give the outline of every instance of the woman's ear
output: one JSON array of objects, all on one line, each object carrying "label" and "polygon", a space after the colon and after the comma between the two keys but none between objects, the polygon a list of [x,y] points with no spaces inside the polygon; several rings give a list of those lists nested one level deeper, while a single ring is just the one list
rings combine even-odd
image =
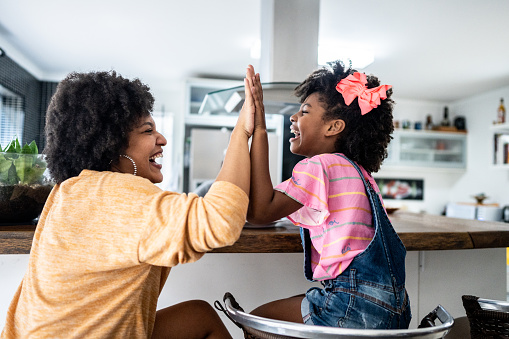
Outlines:
[{"label": "woman's ear", "polygon": [[345,123],[344,120],[340,119],[334,119],[336,120],[332,120],[327,123],[328,127],[328,128],[325,135],[328,136],[335,136],[339,134],[343,131],[345,127]]}]

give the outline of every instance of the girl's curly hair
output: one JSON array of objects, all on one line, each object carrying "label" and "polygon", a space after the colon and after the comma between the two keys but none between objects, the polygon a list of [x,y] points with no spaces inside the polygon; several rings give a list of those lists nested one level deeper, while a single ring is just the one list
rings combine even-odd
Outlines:
[{"label": "girl's curly hair", "polygon": [[[323,118],[326,122],[335,119],[342,119],[345,123],[345,128],[339,135],[335,143],[335,151],[343,154],[363,167],[369,172],[377,172],[387,155],[387,147],[392,137],[391,135],[394,129],[392,112],[393,110],[392,89],[387,90],[387,99],[381,101],[380,105],[362,116],[357,97],[348,107],[345,103],[343,96],[335,89],[339,81],[357,71],[349,67],[346,71],[342,61],[328,62],[328,67],[324,67],[313,72],[300,84],[296,87],[295,92],[301,103],[311,94],[318,93],[319,99],[325,110]],[[378,78],[372,75],[367,75],[367,87],[372,88],[380,85]]]},{"label": "girl's curly hair", "polygon": [[116,160],[119,156],[128,146],[128,135],[142,118],[150,115],[153,108],[154,99],[147,86],[138,79],[128,80],[117,74],[114,70],[109,72],[71,73],[58,85],[57,89],[50,102],[47,113],[45,130],[46,138],[46,146],[44,150],[51,175],[57,183],[78,175],[84,169],[100,171],[109,170],[111,161]]}]

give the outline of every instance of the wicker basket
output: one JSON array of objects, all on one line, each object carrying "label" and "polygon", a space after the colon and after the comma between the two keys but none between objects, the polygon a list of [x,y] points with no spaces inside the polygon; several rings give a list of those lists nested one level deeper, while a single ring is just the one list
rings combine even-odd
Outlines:
[{"label": "wicker basket", "polygon": [[483,309],[479,303],[478,297],[467,295],[463,295],[462,298],[463,303],[470,325],[471,338],[476,339],[506,338],[509,338],[509,313],[503,311],[491,309],[492,310]]}]

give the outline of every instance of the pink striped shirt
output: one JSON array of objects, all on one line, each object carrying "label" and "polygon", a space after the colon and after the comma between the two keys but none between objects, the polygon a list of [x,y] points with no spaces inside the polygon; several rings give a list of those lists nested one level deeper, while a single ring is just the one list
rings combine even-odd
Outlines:
[{"label": "pink striped shirt", "polygon": [[[311,265],[314,280],[325,280],[335,278],[345,270],[356,255],[363,252],[374,236],[374,228],[372,222],[371,209],[364,185],[356,169],[346,160],[336,154],[322,154],[301,161],[294,167],[291,178],[278,185],[275,189],[284,193],[305,206],[288,216],[295,225],[309,229],[312,244],[311,255]],[[370,181],[375,190],[379,195],[379,190],[372,176],[359,166],[365,178]]]}]

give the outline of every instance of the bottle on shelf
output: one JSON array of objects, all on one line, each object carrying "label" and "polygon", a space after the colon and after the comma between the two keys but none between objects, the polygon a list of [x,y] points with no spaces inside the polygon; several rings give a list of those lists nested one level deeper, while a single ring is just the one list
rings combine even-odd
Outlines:
[{"label": "bottle on shelf", "polygon": [[429,114],[426,116],[426,120],[425,129],[428,130],[433,130],[434,128],[434,127],[431,114]]},{"label": "bottle on shelf", "polygon": [[500,104],[497,110],[497,123],[501,124],[505,123],[506,111],[504,104],[504,100],[502,97],[500,100]]},{"label": "bottle on shelf", "polygon": [[451,124],[449,117],[448,111],[448,107],[446,105],[444,108],[444,113],[443,118],[441,122],[441,126],[447,127],[452,125]]}]

